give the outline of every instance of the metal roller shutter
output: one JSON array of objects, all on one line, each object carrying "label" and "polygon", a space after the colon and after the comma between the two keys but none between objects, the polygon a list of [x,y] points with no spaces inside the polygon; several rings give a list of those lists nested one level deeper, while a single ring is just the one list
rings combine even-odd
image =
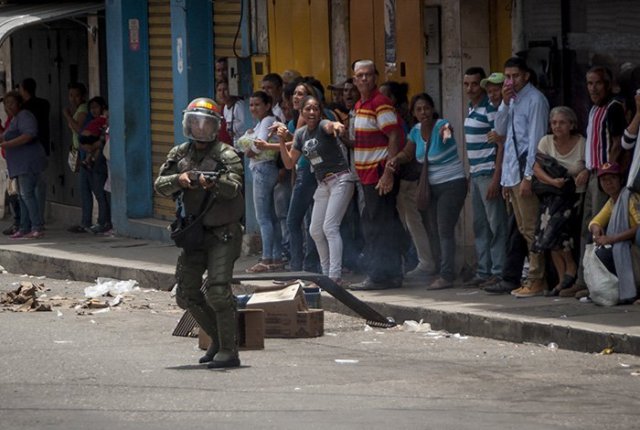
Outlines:
[{"label": "metal roller shutter", "polygon": [[[167,153],[174,145],[173,101],[172,52],[170,5],[170,0],[148,0],[149,37],[151,129],[153,178],[157,176],[161,164],[165,161]],[[166,219],[173,219],[175,212],[175,204],[171,199],[154,194],[153,210],[155,218]]]},{"label": "metal roller shutter", "polygon": [[[213,4],[214,52],[216,57],[234,57],[235,55],[233,51],[234,41],[241,18],[241,0],[215,0]],[[242,44],[242,34],[240,33],[235,43],[236,51],[240,55]]]}]

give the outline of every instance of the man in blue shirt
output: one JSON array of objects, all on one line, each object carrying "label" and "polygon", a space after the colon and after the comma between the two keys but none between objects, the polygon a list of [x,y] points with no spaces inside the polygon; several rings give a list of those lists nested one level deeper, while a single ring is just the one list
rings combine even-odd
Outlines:
[{"label": "man in blue shirt", "polygon": [[530,251],[538,218],[539,199],[531,190],[533,167],[539,141],[546,133],[548,126],[549,105],[544,95],[529,82],[530,72],[524,59],[517,57],[512,57],[505,62],[505,83],[503,87],[503,101],[499,109],[500,113],[507,113],[507,120],[505,124],[501,124],[502,130],[497,130],[499,135],[506,135],[501,181],[503,187],[503,196],[511,202],[519,230],[527,242],[529,249],[529,271],[527,279],[520,288],[514,290],[510,293],[517,297],[530,297],[542,295],[547,288],[544,269],[544,255]]}]

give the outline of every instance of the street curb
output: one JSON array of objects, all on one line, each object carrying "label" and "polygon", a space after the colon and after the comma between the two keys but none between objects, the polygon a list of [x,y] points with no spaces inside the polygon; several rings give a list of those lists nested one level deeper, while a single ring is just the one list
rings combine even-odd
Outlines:
[{"label": "street curb", "polygon": [[170,291],[175,283],[175,276],[173,271],[164,271],[157,269],[142,269],[138,267],[109,264],[108,260],[103,263],[99,263],[48,256],[13,250],[0,249],[0,260],[4,269],[12,273],[38,275],[58,279],[67,279],[77,281],[93,282],[99,277],[106,277],[123,280],[135,279],[141,288],[151,288]]},{"label": "street curb", "polygon": [[[386,317],[391,317],[400,324],[406,320],[422,321],[431,324],[433,330],[443,330],[447,332],[519,343],[531,343],[545,345],[551,342],[557,344],[559,348],[588,353],[598,353],[607,348],[612,348],[614,352],[640,356],[640,336],[616,333],[609,333],[547,323],[484,315],[451,311],[377,303],[363,300],[367,304]],[[322,305],[325,310],[356,316],[353,312],[334,298],[323,292],[322,299]]]}]

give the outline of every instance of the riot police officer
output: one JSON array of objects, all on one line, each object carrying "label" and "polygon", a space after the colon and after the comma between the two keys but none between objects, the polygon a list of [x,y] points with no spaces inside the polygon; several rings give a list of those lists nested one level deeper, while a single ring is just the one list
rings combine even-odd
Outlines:
[{"label": "riot police officer", "polygon": [[[178,306],[189,311],[199,325],[212,339],[212,344],[200,361],[212,368],[236,367],[240,365],[237,342],[236,302],[230,287],[234,263],[240,254],[242,241],[242,227],[240,222],[244,213],[242,190],[243,184],[243,165],[232,147],[216,140],[221,120],[219,108],[213,100],[206,98],[198,98],[191,101],[183,114],[183,134],[190,140],[171,149],[155,183],[155,190],[163,196],[172,196],[176,201],[184,219],[195,219],[202,213],[203,243],[195,248],[185,246],[178,259],[176,270],[177,289],[176,298]],[[209,273],[205,286],[202,281],[205,270]],[[206,175],[199,172],[215,172]]]}]

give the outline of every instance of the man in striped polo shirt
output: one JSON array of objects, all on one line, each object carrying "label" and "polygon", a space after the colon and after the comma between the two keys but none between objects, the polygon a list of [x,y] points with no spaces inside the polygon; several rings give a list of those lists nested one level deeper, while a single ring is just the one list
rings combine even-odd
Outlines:
[{"label": "man in striped polo shirt", "polygon": [[470,183],[474,221],[473,224],[477,257],[477,267],[476,276],[467,284],[484,286],[493,284],[498,281],[501,274],[505,257],[507,233],[507,216],[505,203],[502,196],[500,183],[504,148],[501,141],[489,141],[488,134],[494,130],[494,122],[497,110],[491,103],[481,83],[487,77],[482,67],[471,67],[464,73],[463,86],[469,100],[467,116],[464,123],[465,139],[471,179]]},{"label": "man in striped polo shirt", "polygon": [[401,238],[405,236],[396,209],[396,199],[400,180],[396,180],[394,169],[386,162],[394,157],[403,146],[404,136],[397,120],[397,116],[390,100],[379,92],[376,86],[377,73],[374,63],[370,60],[361,60],[354,63],[354,82],[360,93],[360,99],[355,106],[355,140],[354,155],[356,172],[362,185],[365,208],[361,208],[361,219],[365,245],[365,255],[367,259],[366,280],[358,284],[351,285],[350,289],[361,290],[400,288],[402,283]]}]

